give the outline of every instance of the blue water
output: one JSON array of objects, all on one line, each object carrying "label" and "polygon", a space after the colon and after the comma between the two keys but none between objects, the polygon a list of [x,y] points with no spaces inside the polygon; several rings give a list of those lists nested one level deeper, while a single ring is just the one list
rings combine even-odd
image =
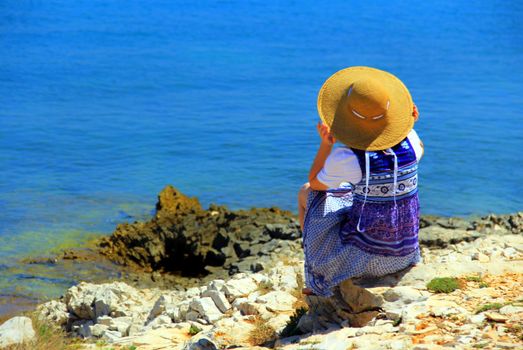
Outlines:
[{"label": "blue water", "polygon": [[294,211],[297,188],[304,182],[318,143],[316,132],[316,94],[323,81],[336,70],[353,65],[368,65],[391,71],[407,84],[422,114],[416,127],[427,148],[421,167],[421,197],[423,214],[460,215],[512,212],[523,209],[522,163],[523,59],[523,3],[515,1],[350,1],[207,1],[52,1],[2,0],[0,4],[0,263],[7,263],[11,257],[38,253],[59,245],[74,245],[92,234],[110,233],[117,222],[148,216],[153,208],[157,194],[168,182],[190,195],[198,196],[205,206],[214,201],[235,208],[276,205]]}]

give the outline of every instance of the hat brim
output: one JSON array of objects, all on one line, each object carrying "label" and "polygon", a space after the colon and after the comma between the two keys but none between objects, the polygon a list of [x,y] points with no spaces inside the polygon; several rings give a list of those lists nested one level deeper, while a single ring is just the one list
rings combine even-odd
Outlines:
[{"label": "hat brim", "polygon": [[[373,151],[386,149],[396,145],[404,139],[412,129],[414,124],[413,111],[413,102],[410,93],[404,84],[395,76],[387,72],[370,67],[358,66],[340,70],[327,79],[319,91],[317,105],[319,115],[322,121],[331,129],[331,133],[341,142],[352,148]],[[346,107],[346,100],[349,87],[356,81],[364,78],[371,78],[379,81],[389,93],[390,105],[384,117],[379,120],[368,121],[357,118]]]}]

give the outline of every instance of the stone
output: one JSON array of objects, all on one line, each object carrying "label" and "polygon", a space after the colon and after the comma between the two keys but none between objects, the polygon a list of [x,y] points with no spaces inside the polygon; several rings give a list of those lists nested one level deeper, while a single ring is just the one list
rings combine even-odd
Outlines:
[{"label": "stone", "polygon": [[376,295],[370,292],[364,288],[354,285],[350,279],[348,279],[339,284],[339,289],[344,301],[350,306],[352,312],[357,313],[368,310],[373,309],[380,307],[383,303],[383,299],[380,295]]},{"label": "stone", "polygon": [[419,302],[417,303],[413,303],[409,304],[402,309],[401,317],[404,323],[405,322],[413,321],[415,320],[422,315],[428,315],[430,311],[429,312],[429,308],[425,302]]},{"label": "stone", "polygon": [[223,315],[217,307],[214,302],[212,298],[208,297],[203,297],[198,299],[196,298],[191,301],[190,305],[190,309],[196,312],[206,320],[212,323],[217,320],[221,318]]},{"label": "stone", "polygon": [[225,281],[220,279],[218,279],[211,281],[208,285],[207,290],[221,291],[221,290],[225,283]]},{"label": "stone", "polygon": [[479,314],[470,316],[468,321],[476,325],[482,325],[486,318],[486,316],[482,313]]},{"label": "stone", "polygon": [[255,302],[251,301],[247,298],[239,298],[234,301],[232,305],[235,309],[240,311],[242,315],[258,315],[260,314],[260,310],[263,306]]},{"label": "stone", "polygon": [[267,320],[267,324],[278,333],[282,331],[290,320],[290,316],[285,314],[278,314],[278,315],[271,317]]},{"label": "stone", "polygon": [[274,289],[278,289],[283,291],[290,292],[299,288],[297,281],[296,274],[293,266],[277,266],[271,270],[268,274],[268,276],[274,287]]},{"label": "stone", "polygon": [[264,235],[268,235],[272,238],[277,239],[289,240],[293,240],[297,239],[301,237],[301,230],[298,223],[286,224],[288,225],[280,224],[266,224],[264,230]]},{"label": "stone", "polygon": [[190,340],[188,344],[182,349],[184,350],[216,350],[220,349],[217,346],[210,338],[207,337],[203,337],[196,340]]},{"label": "stone", "polygon": [[523,313],[523,307],[520,306],[506,305],[499,310],[499,313],[503,315],[510,315],[519,313]]},{"label": "stone", "polygon": [[414,302],[422,301],[427,299],[427,296],[425,296],[417,289],[413,288],[409,286],[399,286],[390,289],[386,291],[383,295],[384,299],[389,302],[394,302],[398,301],[404,304],[408,304]]},{"label": "stone", "polygon": [[206,290],[206,291],[202,293],[202,297],[209,297],[213,300],[215,304],[222,313],[225,312],[231,308],[231,306],[229,302],[223,293],[219,291],[215,290]]},{"label": "stone", "polygon": [[348,314],[347,317],[349,321],[350,326],[353,327],[364,327],[380,313],[377,311],[363,311],[365,312],[361,312],[353,314]]},{"label": "stone", "polygon": [[486,317],[486,318],[492,321],[502,323],[507,321],[508,319],[508,317],[499,313],[495,312],[486,312],[484,313]]},{"label": "stone", "polygon": [[118,340],[122,337],[122,334],[119,332],[118,331],[106,330],[104,333],[103,338],[109,341],[110,342],[114,342]]},{"label": "stone", "polygon": [[153,329],[156,329],[161,327],[172,323],[172,319],[169,316],[165,315],[160,315],[157,317],[147,325],[149,327]]},{"label": "stone", "polygon": [[[133,320],[132,319],[131,317],[127,317],[123,316],[125,317],[120,317],[112,319],[112,321],[109,327],[112,330],[116,330],[118,331],[124,336],[128,335],[128,332]],[[171,319],[167,316],[169,320]]]},{"label": "stone", "polygon": [[505,349],[515,349],[519,348],[520,344],[509,343],[505,342],[496,342],[495,344],[496,348]]},{"label": "stone", "polygon": [[104,288],[95,294],[94,306],[95,316],[96,317],[108,315],[113,311],[115,311],[119,303],[119,298],[112,290]]},{"label": "stone", "polygon": [[507,258],[509,258],[516,257],[518,254],[517,250],[512,247],[508,247],[503,250],[503,256]]},{"label": "stone", "polygon": [[156,206],[156,217],[161,218],[165,216],[169,216],[175,214],[181,214],[193,211],[203,210],[197,198],[195,197],[188,197],[183,194],[172,186],[167,184],[158,196],[158,200]]},{"label": "stone", "polygon": [[96,287],[87,283],[83,282],[79,284],[68,289],[65,295],[64,301],[67,306],[68,311],[72,313],[81,319],[95,319],[95,314],[93,306],[95,297]]},{"label": "stone", "polygon": [[458,243],[462,241],[471,241],[477,238],[482,236],[479,232],[461,229],[451,228],[446,228],[435,226],[430,226],[419,230],[418,238],[421,245],[432,247],[446,247],[450,244],[454,244]]},{"label": "stone", "polygon": [[472,257],[473,260],[478,260],[480,262],[485,263],[490,261],[490,257],[482,253],[478,252],[479,253],[474,253]]},{"label": "stone", "polygon": [[270,311],[275,312],[289,311],[294,310],[293,304],[297,299],[292,295],[288,293],[279,291],[273,291],[261,296],[256,299],[256,302],[264,304],[266,308]]},{"label": "stone", "polygon": [[96,323],[108,326],[112,325],[111,324],[113,319],[109,316],[101,316],[96,319]]},{"label": "stone", "polygon": [[197,287],[194,287],[187,289],[185,293],[185,298],[199,297],[201,293],[201,290]]},{"label": "stone", "polygon": [[14,317],[4,322],[0,327],[0,347],[7,347],[5,346],[20,344],[29,342],[33,340],[35,336],[35,331],[34,331],[31,319],[27,317]]},{"label": "stone", "polygon": [[228,281],[223,285],[222,290],[225,294],[229,302],[231,302],[235,299],[241,297],[247,296],[258,288],[256,282],[251,278],[247,277],[245,278],[237,279],[233,279]]},{"label": "stone", "polygon": [[52,300],[37,307],[37,311],[40,319],[44,319],[60,326],[64,326],[67,322],[69,318],[69,314],[67,310],[67,306],[63,303],[53,300]]},{"label": "stone", "polygon": [[199,317],[200,316],[198,312],[191,310],[186,313],[186,320],[189,321],[197,321]]},{"label": "stone", "polygon": [[165,312],[167,308],[172,308],[179,302],[179,298],[177,294],[171,293],[169,294],[162,294],[156,301],[148,316],[149,319],[153,319],[159,315]]},{"label": "stone", "polygon": [[90,332],[92,335],[93,336],[99,338],[103,336],[104,334],[109,328],[107,325],[101,324],[95,324],[90,326]]},{"label": "stone", "polygon": [[437,317],[446,317],[459,314],[465,315],[469,314],[467,310],[461,307],[456,303],[452,301],[448,300],[443,300],[432,298],[427,301],[427,305],[429,306],[430,310],[430,314]]}]

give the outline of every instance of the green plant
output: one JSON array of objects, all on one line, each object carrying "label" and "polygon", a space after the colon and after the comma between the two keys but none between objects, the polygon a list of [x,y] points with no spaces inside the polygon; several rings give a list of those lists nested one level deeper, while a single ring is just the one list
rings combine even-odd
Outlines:
[{"label": "green plant", "polygon": [[477,314],[485,311],[492,310],[498,310],[502,308],[505,304],[497,303],[488,303],[478,308],[475,313]]},{"label": "green plant", "polygon": [[458,279],[451,277],[443,277],[439,278],[433,278],[427,285],[427,289],[435,293],[449,293],[455,291],[455,290],[460,288],[460,287]]},{"label": "green plant", "polygon": [[490,285],[486,282],[483,281],[479,283],[479,288],[488,288],[489,286]]},{"label": "green plant", "polygon": [[96,344],[97,347],[103,347],[107,345],[107,341],[102,339],[101,339],[97,341]]},{"label": "green plant", "polygon": [[465,276],[465,280],[469,282],[481,282],[482,280],[481,276],[467,276],[466,278]]},{"label": "green plant", "polygon": [[308,310],[304,307],[299,307],[295,312],[290,318],[290,319],[285,327],[280,333],[280,337],[288,337],[290,336],[302,334],[302,333],[298,327],[298,323],[301,318],[307,311]]},{"label": "green plant", "polygon": [[191,324],[191,325],[188,332],[191,336],[193,336],[197,334],[202,331],[202,329],[193,324]]}]

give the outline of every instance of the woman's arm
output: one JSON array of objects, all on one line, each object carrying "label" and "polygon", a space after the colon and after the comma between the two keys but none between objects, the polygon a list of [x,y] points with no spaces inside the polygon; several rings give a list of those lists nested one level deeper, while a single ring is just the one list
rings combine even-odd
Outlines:
[{"label": "woman's arm", "polygon": [[320,145],[318,151],[310,169],[308,177],[311,189],[315,190],[324,191],[329,187],[317,180],[317,176],[323,167],[327,158],[331,152],[333,145],[336,141],[334,137],[330,133],[329,128],[325,125],[318,123],[317,127],[318,133],[321,139]]}]

